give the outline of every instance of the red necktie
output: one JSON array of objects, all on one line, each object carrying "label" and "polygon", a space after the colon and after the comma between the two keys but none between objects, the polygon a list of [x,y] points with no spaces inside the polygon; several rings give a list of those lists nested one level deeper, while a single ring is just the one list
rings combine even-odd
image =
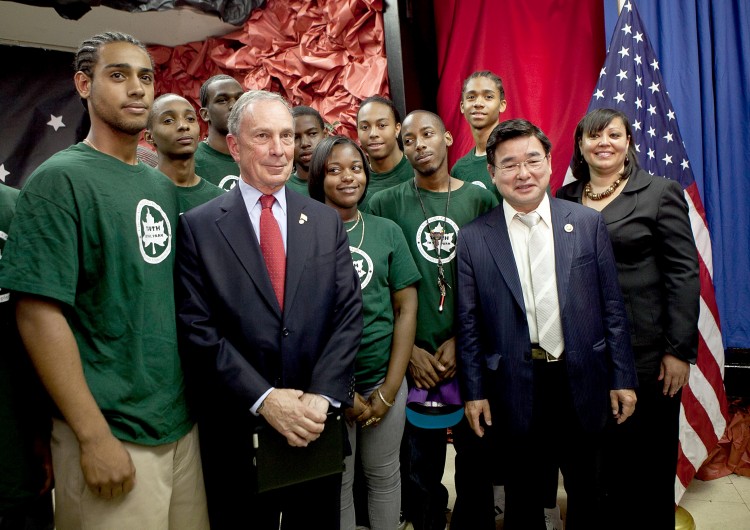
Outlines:
[{"label": "red necktie", "polygon": [[285,277],[285,252],[282,238],[279,226],[272,212],[272,207],[275,201],[275,197],[271,195],[263,195],[260,199],[262,210],[260,218],[260,246],[268,271],[271,282],[281,309],[283,310]]}]

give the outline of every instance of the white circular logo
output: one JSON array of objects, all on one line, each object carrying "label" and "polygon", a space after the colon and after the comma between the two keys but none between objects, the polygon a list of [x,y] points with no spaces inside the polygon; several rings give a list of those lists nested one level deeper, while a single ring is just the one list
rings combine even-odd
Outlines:
[{"label": "white circular logo", "polygon": [[368,254],[364,251],[350,245],[350,251],[352,255],[353,264],[356,272],[361,283],[361,289],[363,290],[368,285],[374,274],[374,268],[372,260]]},{"label": "white circular logo", "polygon": [[220,182],[218,187],[226,191],[229,191],[234,188],[239,180],[239,177],[235,175],[226,175]]},{"label": "white circular logo", "polygon": [[171,251],[172,232],[169,220],[162,208],[155,202],[144,199],[138,203],[136,211],[136,224],[140,250],[143,258],[147,263],[158,264],[168,257]]},{"label": "white circular logo", "polygon": [[[456,252],[456,236],[459,231],[459,227],[452,219],[441,216],[434,216],[420,225],[416,234],[416,243],[419,250],[424,258],[433,263],[438,263],[438,256],[444,264],[449,262],[454,259]],[[429,233],[431,228],[433,234]]]}]

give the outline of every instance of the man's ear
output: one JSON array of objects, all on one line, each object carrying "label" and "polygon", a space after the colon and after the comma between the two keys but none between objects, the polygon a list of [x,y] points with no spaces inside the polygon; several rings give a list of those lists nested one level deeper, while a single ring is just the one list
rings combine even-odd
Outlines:
[{"label": "man's ear", "polygon": [[155,147],[156,147],[155,144],[152,133],[148,130],[144,130],[144,140],[148,143]]},{"label": "man's ear", "polygon": [[199,114],[202,120],[207,123],[210,123],[208,113],[208,108],[202,106],[199,110]]},{"label": "man's ear", "polygon": [[449,131],[445,131],[444,135],[445,139],[446,146],[450,147],[453,143],[453,139],[451,134]]},{"label": "man's ear", "polygon": [[77,71],[74,76],[74,83],[77,91],[82,99],[88,99],[90,95],[93,82],[93,79],[85,73],[81,71]]},{"label": "man's ear", "polygon": [[239,148],[237,138],[229,132],[226,137],[227,146],[230,154],[239,165],[240,157]]}]

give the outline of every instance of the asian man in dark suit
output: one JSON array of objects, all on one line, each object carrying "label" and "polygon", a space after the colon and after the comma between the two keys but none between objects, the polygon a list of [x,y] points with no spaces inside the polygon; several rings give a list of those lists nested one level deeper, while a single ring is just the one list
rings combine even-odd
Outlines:
[{"label": "asian man in dark suit", "polygon": [[476,435],[483,436],[485,426],[494,424],[508,447],[500,456],[507,472],[505,530],[544,530],[545,520],[539,479],[550,466],[561,469],[568,498],[567,525],[568,530],[601,528],[605,521],[601,518],[598,462],[604,428],[609,416],[622,423],[635,408],[636,376],[626,316],[610,241],[600,214],[546,195],[551,173],[551,143],[541,130],[526,120],[511,120],[500,123],[489,136],[487,147],[489,172],[504,200],[502,204],[463,228],[458,238],[457,320],[459,373],[467,417]]},{"label": "asian man in dark suit", "polygon": [[311,517],[324,528],[338,528],[341,474],[255,495],[251,442],[254,426],[266,422],[285,437],[289,445],[303,447],[321,436],[329,407],[351,407],[353,395],[353,367],[362,332],[361,290],[352,264],[346,232],[335,210],[287,189],[284,184],[291,173],[294,147],[294,124],[289,104],[279,95],[263,91],[251,91],[240,97],[229,117],[228,147],[240,166],[241,180],[232,191],[181,216],[179,229],[176,272],[178,320],[182,341],[182,354],[198,416],[211,525],[213,529],[236,528],[278,529],[280,514],[283,528],[304,528]]}]

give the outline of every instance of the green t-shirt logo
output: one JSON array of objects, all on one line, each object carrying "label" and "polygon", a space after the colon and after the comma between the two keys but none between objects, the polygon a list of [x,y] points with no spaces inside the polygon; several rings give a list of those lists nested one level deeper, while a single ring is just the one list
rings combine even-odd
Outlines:
[{"label": "green t-shirt logo", "polygon": [[143,199],[138,203],[136,214],[136,222],[141,254],[146,263],[158,264],[168,257],[171,251],[172,232],[169,220],[161,207],[153,201]]},{"label": "green t-shirt logo", "polygon": [[443,264],[447,263],[454,259],[456,253],[455,246],[456,235],[459,231],[459,227],[452,219],[441,216],[434,216],[420,225],[416,234],[416,240],[417,246],[422,256],[427,260],[433,263],[438,263],[438,252]]},{"label": "green t-shirt logo", "polygon": [[365,251],[350,245],[350,250],[355,270],[361,283],[361,288],[363,291],[369,283],[374,273],[374,268],[372,259]]},{"label": "green t-shirt logo", "polygon": [[235,175],[228,175],[220,180],[218,187],[226,191],[229,191],[234,188],[239,180],[239,177]]}]

